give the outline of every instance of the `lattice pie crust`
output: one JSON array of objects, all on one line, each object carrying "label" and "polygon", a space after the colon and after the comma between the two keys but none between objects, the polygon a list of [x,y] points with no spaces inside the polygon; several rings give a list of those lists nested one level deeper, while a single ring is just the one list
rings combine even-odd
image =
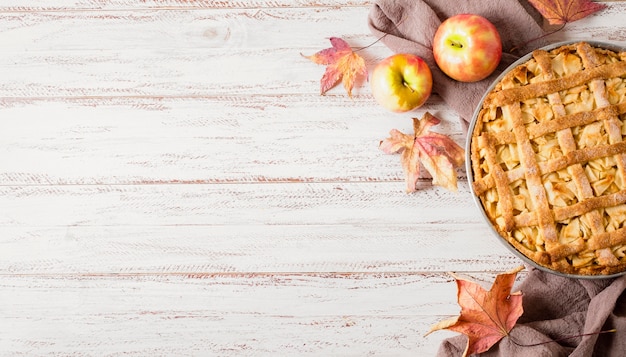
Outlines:
[{"label": "lattice pie crust", "polygon": [[528,61],[516,67],[506,75],[484,99],[482,108],[478,113],[471,140],[471,158],[473,187],[495,229],[520,252],[540,265],[562,273],[581,275],[607,275],[626,271],[626,110],[626,52],[616,52],[591,46],[587,43],[577,43],[546,51],[537,49]]}]

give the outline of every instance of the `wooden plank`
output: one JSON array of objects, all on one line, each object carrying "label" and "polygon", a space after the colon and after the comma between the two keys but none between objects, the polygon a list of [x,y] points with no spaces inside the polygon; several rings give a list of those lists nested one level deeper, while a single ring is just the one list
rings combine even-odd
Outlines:
[{"label": "wooden plank", "polygon": [[[55,13],[21,13],[7,15],[0,32],[0,41],[4,49],[0,64],[6,70],[0,83],[0,97],[12,98],[22,97],[181,96],[204,96],[299,93],[303,85],[307,93],[319,93],[319,80],[325,68],[302,57],[301,53],[310,54],[329,46],[328,38],[339,33],[354,46],[365,46],[376,40],[369,33],[366,22],[367,10],[362,8],[338,8],[312,12],[299,9],[278,9],[269,14],[249,10],[233,11],[214,10],[190,11],[107,12],[94,14],[78,11]],[[380,43],[362,53],[372,66],[391,53]],[[182,22],[185,26],[171,26]],[[287,27],[290,31],[276,31]]]},{"label": "wooden plank", "polygon": [[193,225],[230,225],[235,227],[245,225],[285,225],[370,224],[426,224],[454,222],[458,224],[476,222],[481,218],[470,196],[467,183],[460,183],[458,193],[453,193],[441,188],[432,187],[430,183],[422,185],[416,194],[407,195],[401,182],[394,185],[386,183],[337,183],[202,184],[160,185],[14,186],[0,186],[0,226],[29,226],[33,227],[52,226],[108,226]]},{"label": "wooden plank", "polygon": [[[320,7],[313,11],[308,8],[232,9],[210,8],[199,10],[125,10],[94,12],[88,11],[56,11],[52,12],[30,11],[6,13],[0,25],[0,41],[3,47],[3,54],[17,52],[21,54],[46,51],[109,50],[150,50],[157,53],[169,50],[189,49],[204,50],[226,49],[230,50],[245,49],[291,48],[296,55],[300,52],[308,54],[329,46],[328,37],[340,36],[356,48],[369,45],[378,40],[371,35],[367,24],[368,6],[352,7]],[[602,12],[602,16],[593,15],[581,21],[572,22],[563,30],[554,35],[554,39],[571,38],[586,38],[624,41],[624,36],[621,16],[626,9],[626,2],[611,2]],[[383,43],[377,43],[361,53],[367,55],[375,49],[384,47]]]},{"label": "wooden plank", "polygon": [[54,0],[50,1],[42,0],[29,0],[27,4],[17,4],[12,0],[1,0],[0,5],[0,11],[7,12],[16,12],[39,11],[43,12],[64,11],[98,11],[126,10],[163,9],[167,10],[178,9],[213,9],[213,8],[234,10],[245,9],[290,8],[310,8],[317,9],[327,7],[335,8],[356,6],[361,7],[371,6],[374,2],[370,0],[248,0],[244,1],[238,0],[225,1],[215,0],[144,0],[140,1],[128,0]]},{"label": "wooden plank", "polygon": [[[371,0],[252,0],[240,1],[200,0],[144,0],[140,1],[126,0],[29,0],[27,4],[16,5],[15,1],[9,0],[0,0],[0,12],[55,11],[65,11],[69,10],[76,11],[116,10],[167,9],[204,9],[208,8],[235,9],[296,8],[316,8],[330,7],[335,8],[353,6],[372,6],[375,2]],[[611,3],[622,2],[626,0],[595,0],[596,2]]]},{"label": "wooden plank", "polygon": [[[5,356],[32,355],[147,355],[238,355],[242,354],[267,355],[433,355],[440,341],[453,333],[441,332],[423,337],[430,325],[459,311],[456,301],[455,286],[448,274],[280,274],[211,275],[196,277],[165,275],[125,276],[3,276],[0,280],[0,309],[3,319],[0,329],[0,348]],[[476,278],[486,281],[493,280],[493,274],[477,274]]]},{"label": "wooden plank", "polygon": [[[300,49],[289,48],[275,49],[228,49],[175,51],[166,49],[154,51],[142,50],[84,50],[72,53],[64,51],[59,52],[47,51],[41,52],[7,53],[0,57],[0,65],[5,71],[0,86],[0,97],[13,98],[101,97],[105,96],[156,97],[176,97],[237,96],[246,97],[257,95],[319,94],[319,81],[325,69],[302,57],[299,53]],[[354,94],[368,93],[368,86],[356,88]],[[342,86],[332,92],[346,96]],[[370,66],[376,63],[377,59],[369,59]]]},{"label": "wooden plank", "polygon": [[450,135],[462,146],[464,138],[459,118],[436,95],[431,98],[426,107],[412,113],[402,115],[390,113],[377,105],[371,96],[358,96],[351,100],[344,96],[321,96],[315,94],[304,96],[223,96],[208,98],[141,98],[7,99],[0,101],[0,160],[3,164],[0,179],[3,185],[172,183],[273,182],[403,181],[399,155],[386,155],[378,149],[378,142],[385,138],[392,128],[412,133],[412,116],[421,116],[427,109],[442,119],[443,123],[433,129]]},{"label": "wooden plank", "polygon": [[[5,53],[11,52],[28,53],[47,51],[110,50],[150,50],[155,55],[162,52],[170,52],[175,49],[222,49],[226,50],[247,49],[289,48],[299,57],[299,52],[312,53],[330,45],[328,38],[332,36],[341,36],[355,47],[368,45],[377,40],[370,33],[367,22],[369,9],[365,7],[320,7],[313,11],[304,8],[250,9],[224,9],[214,8],[199,10],[158,10],[80,11],[58,11],[50,12],[30,11],[4,14],[0,27],[0,39]],[[67,56],[73,53],[63,52]]]},{"label": "wooden plank", "polygon": [[[333,35],[345,36],[356,46],[364,46],[374,41],[366,25],[366,9],[349,7],[324,11],[320,14],[299,9],[278,9],[273,16],[256,18],[251,14],[237,14],[229,20],[219,19],[225,13],[215,9],[198,13],[161,11],[135,14],[129,11],[91,17],[80,11],[57,14],[21,13],[12,16],[11,25],[2,31],[4,50],[0,65],[6,69],[0,87],[0,97],[135,96],[205,96],[303,93],[310,94],[317,93],[323,69],[300,56],[300,52],[310,53],[328,46],[326,38]],[[569,25],[567,30],[554,35],[555,40],[583,37],[604,40],[624,39],[621,14],[626,10],[626,2],[612,3],[601,18],[592,17]],[[379,43],[363,52],[370,68],[392,52]],[[274,33],[277,25],[287,27],[300,26],[318,23],[319,27]],[[171,24],[180,21],[193,24],[173,31]],[[216,34],[212,41],[206,38],[207,34]],[[368,87],[363,87],[362,92],[368,94]]]},{"label": "wooden plank", "polygon": [[139,274],[166,272],[192,275],[197,274],[232,272],[301,272],[437,272],[458,271],[499,271],[510,270],[522,263],[501,244],[483,222],[464,223],[376,225],[365,223],[348,225],[254,225],[130,226],[0,227],[0,273],[23,274],[78,274],[82,273]]}]

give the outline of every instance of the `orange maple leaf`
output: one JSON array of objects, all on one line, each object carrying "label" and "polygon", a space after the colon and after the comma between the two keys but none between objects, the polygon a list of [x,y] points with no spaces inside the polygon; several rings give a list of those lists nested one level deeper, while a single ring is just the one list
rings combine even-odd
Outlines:
[{"label": "orange maple leaf", "polygon": [[352,97],[352,90],[356,81],[361,79],[367,77],[367,69],[364,59],[352,50],[348,43],[341,38],[331,37],[330,40],[332,47],[320,51],[310,56],[301,55],[309,59],[315,63],[327,66],[325,72],[320,81],[320,91],[322,96],[329,90],[334,87],[341,81],[349,96]]},{"label": "orange maple leaf", "polygon": [[463,333],[469,338],[463,356],[485,352],[504,337],[508,335],[523,312],[521,292],[511,293],[517,273],[523,269],[523,265],[511,272],[498,275],[489,291],[485,291],[479,284],[456,277],[458,302],[461,307],[461,312],[459,316],[440,322],[432,327],[427,334],[437,330],[445,329]]},{"label": "orange maple leaf", "polygon": [[432,126],[438,125],[441,121],[427,111],[422,119],[413,118],[415,134],[411,135],[405,134],[395,129],[390,131],[390,137],[380,142],[379,148],[388,154],[401,153],[401,160],[407,186],[407,192],[416,192],[416,184],[420,174],[420,162],[433,177],[433,183],[453,191],[457,191],[457,177],[455,169],[463,164],[465,151],[449,137],[429,130]]},{"label": "orange maple leaf", "polygon": [[596,3],[590,0],[528,0],[541,14],[552,25],[564,24],[581,19],[606,7],[606,5]]}]

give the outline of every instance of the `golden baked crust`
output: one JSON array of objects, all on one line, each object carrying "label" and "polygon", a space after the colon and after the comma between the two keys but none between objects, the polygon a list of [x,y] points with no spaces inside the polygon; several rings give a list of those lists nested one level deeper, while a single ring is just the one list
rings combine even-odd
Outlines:
[{"label": "golden baked crust", "polygon": [[500,235],[527,257],[540,265],[562,273],[581,275],[608,275],[626,271],[626,139],[626,54],[600,48],[582,42],[563,46],[549,51],[539,50],[533,52],[531,59],[509,71],[485,98],[473,129],[470,149],[473,190],[482,203],[485,212]]}]

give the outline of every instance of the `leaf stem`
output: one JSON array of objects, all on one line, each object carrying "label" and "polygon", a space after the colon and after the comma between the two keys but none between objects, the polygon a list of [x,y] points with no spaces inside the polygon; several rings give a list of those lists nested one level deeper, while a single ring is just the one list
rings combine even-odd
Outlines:
[{"label": "leaf stem", "polygon": [[537,343],[529,344],[524,344],[517,341],[509,335],[511,342],[518,346],[523,347],[534,347],[550,343],[555,343],[574,338],[589,336],[593,335],[597,335],[609,333],[613,333],[617,332],[617,329],[611,329],[609,330],[603,330],[598,332],[594,332],[575,335],[562,337],[557,339],[545,341]]},{"label": "leaf stem", "polygon": [[383,39],[389,34],[387,33],[386,33],[373,42],[363,47],[358,48],[354,49],[353,48],[353,52],[357,52],[368,48],[379,42]]},{"label": "leaf stem", "polygon": [[[379,42],[385,38],[386,36],[390,34],[391,33],[386,33],[373,42],[363,47],[353,49],[353,52],[357,52],[368,48]],[[397,26],[403,23],[406,19],[406,17],[404,18],[402,18],[398,23],[394,24],[394,28],[397,30],[399,30]]]},{"label": "leaf stem", "polygon": [[563,30],[566,25],[566,22],[559,27],[553,30],[533,39],[529,40],[510,49],[509,53],[513,53],[514,52],[520,48],[529,44],[533,42],[544,38],[560,31]]}]

